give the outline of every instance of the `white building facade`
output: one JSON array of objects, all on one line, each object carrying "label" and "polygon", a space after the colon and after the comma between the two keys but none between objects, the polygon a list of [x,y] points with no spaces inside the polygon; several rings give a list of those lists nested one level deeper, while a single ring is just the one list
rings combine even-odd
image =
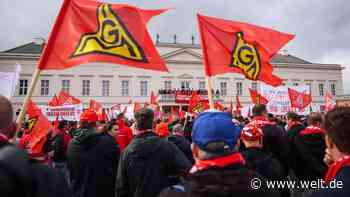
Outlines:
[{"label": "white building facade", "polygon": [[[33,95],[33,100],[40,105],[45,105],[56,94],[62,89],[67,91],[72,95],[82,100],[87,108],[90,99],[98,100],[107,108],[116,103],[125,104],[131,101],[148,102],[152,90],[156,93],[161,89],[179,89],[183,88],[196,89],[205,89],[205,83],[201,50],[199,45],[189,44],[157,43],[157,48],[161,56],[165,61],[170,72],[166,73],[133,68],[125,66],[105,63],[94,63],[81,65],[65,70],[48,70],[41,73]],[[271,61],[274,67],[274,73],[283,79],[283,85],[290,86],[297,86],[306,85],[310,86],[314,106],[321,106],[324,102],[324,96],[328,90],[335,96],[343,94],[342,66],[334,64],[318,64],[309,62],[288,54],[277,54]],[[0,72],[13,72],[17,63],[22,66],[16,94],[11,100],[16,108],[20,108],[30,83],[34,71],[41,53],[42,48],[40,44],[32,42],[0,53]],[[219,90],[218,98],[227,106],[234,97],[238,94],[243,106],[251,104],[249,88],[258,89],[262,82],[256,82],[245,79],[243,75],[232,73],[214,76],[212,80],[214,91]],[[176,106],[175,97],[161,94],[159,98],[161,106]]]}]

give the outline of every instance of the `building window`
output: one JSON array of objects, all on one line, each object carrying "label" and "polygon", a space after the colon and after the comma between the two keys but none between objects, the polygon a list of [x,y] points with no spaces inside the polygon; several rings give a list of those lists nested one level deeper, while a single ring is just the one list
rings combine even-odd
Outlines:
[{"label": "building window", "polygon": [[306,85],[307,85],[309,89],[309,93],[312,94],[312,84],[310,83],[306,83]]},{"label": "building window", "polygon": [[143,96],[147,96],[148,90],[148,82],[146,81],[141,81],[140,84],[140,95]]},{"label": "building window", "polygon": [[324,96],[324,84],[319,84],[319,96]]},{"label": "building window", "polygon": [[252,82],[251,86],[252,90],[257,90],[258,89],[258,85],[257,82]]},{"label": "building window", "polygon": [[85,96],[89,96],[90,94],[90,80],[83,80],[82,83],[82,95]]},{"label": "building window", "polygon": [[293,83],[293,86],[298,86],[300,84],[296,83]]},{"label": "building window", "polygon": [[129,96],[129,81],[127,80],[122,80],[122,96]]},{"label": "building window", "polygon": [[236,85],[236,95],[241,96],[242,96],[243,92],[243,87],[242,82],[237,82]]},{"label": "building window", "polygon": [[336,84],[331,84],[331,94],[334,96],[336,96]]},{"label": "building window", "polygon": [[41,80],[41,96],[48,96],[49,94],[49,80]]},{"label": "building window", "polygon": [[102,80],[102,96],[109,96],[110,94],[110,81],[108,80]]},{"label": "building window", "polygon": [[68,93],[70,92],[70,80],[62,80],[62,90]]},{"label": "building window", "polygon": [[221,96],[227,96],[227,82],[221,82],[220,85],[220,90]]},{"label": "building window", "polygon": [[164,81],[164,89],[167,90],[171,90],[172,86],[172,85],[171,81]]},{"label": "building window", "polygon": [[206,89],[205,85],[205,81],[199,81],[199,89],[201,90],[205,90]]},{"label": "building window", "polygon": [[181,89],[190,89],[190,81],[181,81]]},{"label": "building window", "polygon": [[18,94],[19,96],[23,96],[27,94],[28,86],[28,80],[26,79],[20,79],[19,82]]}]

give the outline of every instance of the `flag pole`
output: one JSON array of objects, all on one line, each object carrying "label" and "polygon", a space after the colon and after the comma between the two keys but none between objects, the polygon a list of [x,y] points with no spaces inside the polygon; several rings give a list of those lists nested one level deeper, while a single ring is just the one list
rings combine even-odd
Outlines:
[{"label": "flag pole", "polygon": [[213,98],[212,89],[211,78],[209,76],[205,76],[206,81],[207,85],[208,96],[209,104],[210,109],[214,109],[214,105]]},{"label": "flag pole", "polygon": [[22,109],[21,109],[16,121],[17,126],[18,126],[16,134],[20,130],[24,116],[25,116],[27,106],[28,106],[29,101],[31,98],[33,94],[35,87],[40,75],[41,71],[39,68],[36,68],[33,75],[28,91],[23,102]]}]

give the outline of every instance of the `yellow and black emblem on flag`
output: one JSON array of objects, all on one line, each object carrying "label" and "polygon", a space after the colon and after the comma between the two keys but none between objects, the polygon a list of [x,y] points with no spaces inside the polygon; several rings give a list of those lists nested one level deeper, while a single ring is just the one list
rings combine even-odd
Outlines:
[{"label": "yellow and black emblem on flag", "polygon": [[244,74],[248,79],[254,80],[258,80],[261,68],[261,64],[258,52],[255,46],[247,43],[245,42],[243,32],[239,32],[235,34],[237,37],[236,41],[235,46],[232,53],[232,61],[230,65],[230,66],[234,67],[238,67]]},{"label": "yellow and black emblem on flag", "polygon": [[114,12],[109,4],[101,4],[97,9],[97,18],[98,24],[96,32],[84,34],[81,38],[77,47],[72,55],[74,57],[88,54],[97,53],[117,56],[123,58],[131,60],[143,62],[147,62],[146,58],[142,49],[131,35],[119,16]]},{"label": "yellow and black emblem on flag", "polygon": [[31,133],[33,128],[34,128],[38,120],[38,118],[36,117],[32,117],[34,118],[30,118],[28,121],[28,127],[29,133]]}]

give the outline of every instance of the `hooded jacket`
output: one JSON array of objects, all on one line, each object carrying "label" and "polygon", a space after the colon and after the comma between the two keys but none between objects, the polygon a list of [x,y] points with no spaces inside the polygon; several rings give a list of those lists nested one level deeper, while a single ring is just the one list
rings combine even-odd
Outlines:
[{"label": "hooded jacket", "polygon": [[308,180],[312,181],[313,180],[322,179],[326,172],[327,168],[323,160],[325,153],[326,146],[324,139],[324,134],[320,133],[312,133],[312,127],[307,127],[307,128],[294,137],[292,142],[292,154],[293,158],[292,167],[297,177],[302,180]]},{"label": "hooded jacket", "polygon": [[174,134],[167,137],[168,141],[169,141],[175,144],[185,155],[189,161],[190,161],[193,165],[194,161],[191,148],[191,144],[185,137],[181,135]]},{"label": "hooded jacket", "polygon": [[[247,167],[257,172],[267,179],[268,180],[276,181],[281,180],[287,180],[287,175],[288,175],[284,170],[284,169],[282,165],[277,159],[273,157],[272,153],[268,153],[264,152],[261,148],[257,148],[251,147],[242,152],[242,154],[246,161],[247,165]],[[289,190],[287,189],[281,189],[280,191],[283,197],[284,196],[289,196]]]},{"label": "hooded jacket", "polygon": [[262,188],[255,190],[251,188],[251,181],[255,178],[259,178],[262,182],[265,180],[262,176],[255,172],[247,168],[247,166],[240,164],[234,164],[229,166],[221,168],[215,167],[210,168],[205,170],[201,170],[194,173],[190,174],[185,178],[181,184],[169,187],[162,191],[159,197],[260,197],[262,196],[277,197],[281,196],[278,190],[267,190],[262,184]]},{"label": "hooded jacket", "polygon": [[69,143],[67,152],[68,162],[68,167],[70,171],[70,178],[73,192],[75,197],[93,197],[97,196],[110,197],[114,197],[115,189],[115,181],[120,152],[118,145],[112,137],[107,134],[101,133],[96,133],[95,129],[79,129],[74,132],[74,139]]},{"label": "hooded jacket", "polygon": [[152,132],[146,132],[136,136],[122,154],[118,169],[118,174],[116,188],[116,197],[157,197],[161,190],[173,184],[173,178],[187,172],[191,165],[185,156],[173,143],[161,138]]}]

